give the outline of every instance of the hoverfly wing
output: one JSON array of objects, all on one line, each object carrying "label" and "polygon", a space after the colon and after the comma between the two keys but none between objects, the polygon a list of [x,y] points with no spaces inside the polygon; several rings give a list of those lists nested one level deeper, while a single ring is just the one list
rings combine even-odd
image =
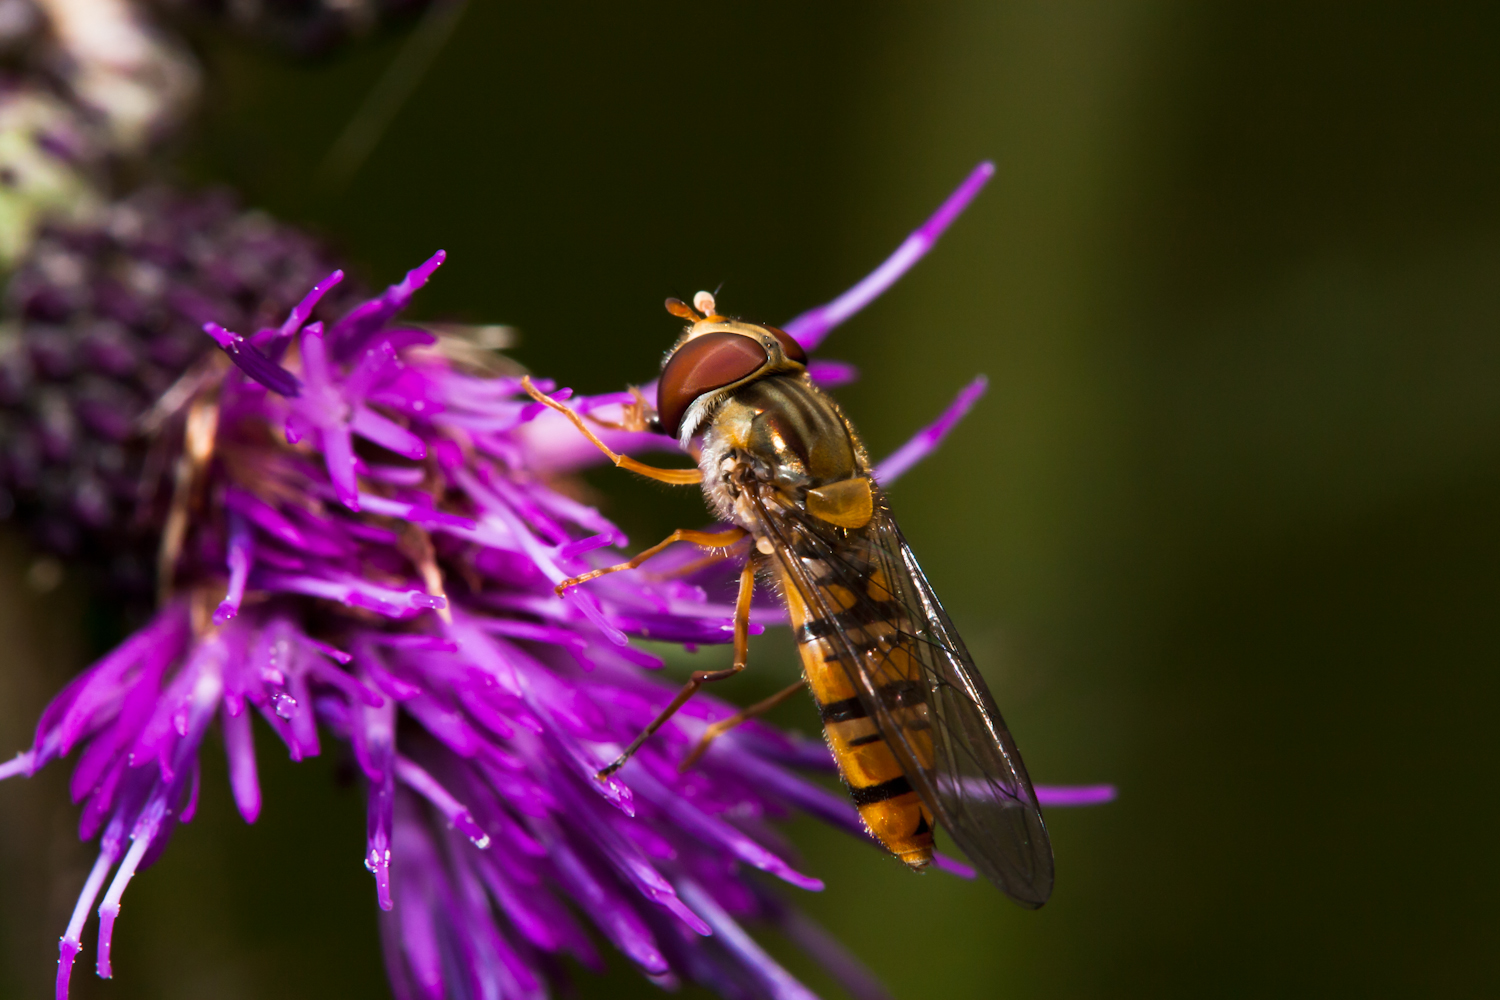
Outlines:
[{"label": "hoverfly wing", "polygon": [[[762,520],[791,582],[824,624],[865,710],[893,750],[911,786],[973,864],[1000,889],[1023,906],[1037,908],[1049,897],[1055,875],[1049,837],[1026,769],[990,693],[881,497],[870,524],[858,530],[839,529],[797,508],[761,505]],[[915,714],[892,698],[891,691],[910,691],[914,665],[927,710]]]},{"label": "hoverfly wing", "polygon": [[[1036,796],[1022,759],[987,686],[896,525],[887,517],[888,528],[899,548],[900,564],[887,570],[908,605],[923,612],[920,646],[930,691],[935,762],[930,782],[937,804],[933,810],[958,845],[981,872],[1015,900],[1030,909],[1043,905],[1051,894],[1054,878],[1054,861],[1049,838]],[[894,564],[887,548],[883,553]]]}]

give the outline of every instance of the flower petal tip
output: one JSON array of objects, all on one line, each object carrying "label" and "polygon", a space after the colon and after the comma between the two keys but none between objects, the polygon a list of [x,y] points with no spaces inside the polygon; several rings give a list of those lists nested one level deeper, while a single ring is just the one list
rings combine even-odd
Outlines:
[{"label": "flower petal tip", "polygon": [[1051,807],[1079,807],[1105,804],[1115,800],[1118,796],[1117,788],[1112,784],[1097,784],[1093,785],[1063,786],[1051,786],[1041,785],[1035,786],[1037,800],[1041,805]]}]

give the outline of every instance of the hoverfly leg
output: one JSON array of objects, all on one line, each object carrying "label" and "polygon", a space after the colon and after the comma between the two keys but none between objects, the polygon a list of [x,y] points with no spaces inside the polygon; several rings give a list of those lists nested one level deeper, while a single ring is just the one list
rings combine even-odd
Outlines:
[{"label": "hoverfly leg", "polygon": [[661,581],[688,578],[703,570],[729,559],[736,558],[745,554],[737,542],[727,547],[712,550],[702,557],[689,563],[661,572],[653,572],[648,575],[651,580]]},{"label": "hoverfly leg", "polygon": [[753,553],[747,559],[740,576],[733,626],[734,632],[734,655],[733,666],[736,671],[743,669],[747,662],[748,654],[749,620],[756,574],[760,561],[757,554]]},{"label": "hoverfly leg", "polygon": [[728,668],[716,671],[696,671],[669,704],[626,748],[616,759],[597,773],[596,778],[604,779],[619,770],[640,747],[672,717],[704,684],[726,679],[736,675],[744,669],[743,665],[738,663]]},{"label": "hoverfly leg", "polygon": [[622,405],[622,419],[618,421],[607,421],[591,414],[587,418],[595,424],[606,429],[633,432],[644,432],[650,430],[647,414],[654,411],[638,387],[630,386],[628,390],[633,398],[632,403]]},{"label": "hoverfly leg", "polygon": [[703,685],[735,676],[745,669],[748,649],[749,615],[757,565],[756,559],[749,559],[741,574],[734,623],[734,661],[729,668],[713,671],[695,671],[673,699],[615,760],[597,772],[596,778],[605,779],[620,769],[638,749],[674,715]]},{"label": "hoverfly leg", "polygon": [[725,532],[709,532],[686,529],[678,529],[662,542],[643,551],[628,561],[608,567],[600,568],[563,581],[555,586],[555,593],[560,596],[567,590],[590,580],[619,571],[635,569],[668,547],[680,541],[687,541],[710,550],[728,548],[743,539],[748,533],[743,528],[733,527]]},{"label": "hoverfly leg", "polygon": [[805,677],[783,690],[732,715],[713,723],[706,728],[698,743],[679,765],[679,772],[685,772],[696,764],[707,751],[714,740],[746,721],[764,714],[782,703],[806,687],[807,682]]},{"label": "hoverfly leg", "polygon": [[690,485],[699,484],[704,480],[700,469],[663,469],[647,465],[627,456],[615,452],[587,427],[580,415],[571,408],[543,393],[531,383],[528,375],[522,378],[522,387],[533,399],[560,413],[570,420],[580,432],[617,466],[655,480],[674,485]]}]

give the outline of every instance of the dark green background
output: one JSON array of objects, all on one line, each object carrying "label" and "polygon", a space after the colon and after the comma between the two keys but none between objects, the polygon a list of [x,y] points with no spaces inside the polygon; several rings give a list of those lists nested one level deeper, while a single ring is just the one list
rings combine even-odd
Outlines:
[{"label": "dark green background", "polygon": [[[727,309],[776,321],[833,296],[875,264],[983,157],[999,167],[988,191],[912,276],[828,341],[825,355],[858,363],[864,380],[840,394],[877,455],[889,452],[980,370],[992,391],[943,449],[892,491],[901,522],[981,663],[1039,781],[1118,783],[1115,805],[1050,814],[1060,874],[1052,903],[1025,914],[987,886],[909,874],[862,845],[804,823],[794,833],[829,890],[802,900],[905,999],[1074,996],[1479,995],[1499,991],[1495,785],[1500,522],[1500,21],[1495,7],[1128,4],[507,4],[478,1],[351,185],[337,192],[318,181],[317,165],[402,41],[391,35],[310,67],[206,35],[210,101],[177,162],[184,178],[232,182],[254,204],[321,230],[383,282],[443,246],[452,258],[417,302],[421,316],[516,324],[525,364],[588,392],[648,378],[675,328],[660,299],[723,283]],[[200,817],[125,897],[113,986],[77,975],[77,997],[382,997],[359,791],[340,787],[331,760],[293,767],[262,737],[266,808],[256,828],[237,821],[212,750]],[[0,996],[40,996],[51,981],[56,944],[85,865],[60,771],[0,791]],[[17,747],[45,699],[83,656],[73,588],[42,599],[10,583],[0,620],[13,667],[0,682],[0,734]],[[695,499],[601,473],[590,480],[640,544],[703,515]],[[725,693],[744,700],[783,684],[794,670],[784,634],[758,643],[759,672]],[[584,978],[582,997],[656,995],[619,966],[606,982]],[[782,721],[811,728],[805,705]]]}]

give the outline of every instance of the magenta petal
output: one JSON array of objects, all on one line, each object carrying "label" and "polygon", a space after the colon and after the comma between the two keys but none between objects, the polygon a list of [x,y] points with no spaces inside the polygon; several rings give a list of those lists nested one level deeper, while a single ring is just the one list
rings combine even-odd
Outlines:
[{"label": "magenta petal", "polygon": [[803,313],[783,326],[809,353],[815,349],[831,330],[862,309],[891,286],[928,252],[942,234],[964,210],[994,173],[994,165],[987,161],[978,165],[965,180],[926,222],[909,236],[886,261],[853,287],[831,302]]},{"label": "magenta petal", "polygon": [[631,774],[630,783],[671,816],[687,832],[702,839],[714,848],[800,888],[817,892],[823,888],[822,881],[797,872],[779,858],[727,823],[705,813],[685,798],[670,791],[642,767]]},{"label": "magenta petal", "polygon": [[393,703],[387,702],[381,706],[362,706],[351,721],[356,755],[369,780],[367,811],[367,847],[365,860],[366,868],[376,877],[378,906],[383,910],[392,910],[390,875],[392,847],[392,829],[396,799],[394,756],[395,726],[395,712]]},{"label": "magenta petal", "polygon": [[35,772],[34,762],[36,755],[31,751],[22,751],[10,760],[0,765],[0,780],[23,774],[28,775]]},{"label": "magenta petal", "polygon": [[933,860],[934,867],[948,873],[967,880],[977,879],[977,871],[969,865],[941,852],[935,852]]},{"label": "magenta petal", "polygon": [[261,806],[261,794],[259,789],[250,713],[246,710],[233,715],[226,704],[221,716],[221,721],[232,792],[237,808],[247,823],[256,823]]},{"label": "magenta petal", "polygon": [[339,500],[352,511],[359,511],[359,495],[355,471],[355,459],[349,430],[342,424],[322,428],[321,437],[327,468]]},{"label": "magenta petal", "polygon": [[820,388],[828,389],[851,383],[859,379],[858,370],[854,365],[844,362],[814,358],[807,366],[808,375]]},{"label": "magenta petal", "polygon": [[691,879],[683,878],[678,881],[679,895],[712,926],[716,940],[740,957],[751,974],[759,980],[770,996],[778,1000],[819,1000],[814,994],[799,982],[767,953],[703,888]]},{"label": "magenta petal", "polygon": [[419,460],[426,457],[426,447],[420,438],[392,421],[360,405],[354,409],[350,427],[353,432],[408,459]]},{"label": "magenta petal", "polygon": [[120,911],[121,898],[157,833],[166,814],[166,797],[158,792],[143,810],[131,833],[131,845],[119,867],[99,909],[100,924],[98,942],[97,974],[101,978],[111,978],[110,950],[114,923]]},{"label": "magenta petal", "polygon": [[301,330],[322,298],[345,277],[343,270],[339,268],[313,287],[301,301],[291,311],[279,332],[281,337],[290,337]]},{"label": "magenta petal", "polygon": [[77,955],[81,949],[81,936],[89,911],[102,888],[114,863],[118,859],[123,835],[121,824],[117,821],[102,839],[100,852],[79,896],[69,923],[59,945],[59,965],[56,983],[56,1000],[67,1000],[71,971]]},{"label": "magenta petal", "polygon": [[378,298],[358,306],[336,324],[330,332],[333,340],[344,350],[358,350],[365,335],[372,332],[402,309],[410,300],[413,294],[424,285],[431,275],[446,260],[446,252],[440,250],[425,262],[407,273],[401,282],[391,286]]},{"label": "magenta petal", "polygon": [[256,381],[270,389],[286,397],[297,397],[301,391],[301,383],[293,374],[261,353],[255,346],[241,337],[213,323],[206,323],[203,328],[225,352],[239,369]]},{"label": "magenta petal", "polygon": [[879,463],[872,473],[877,482],[887,486],[937,448],[945,437],[968,412],[987,389],[987,378],[981,374],[965,387],[935,421],[922,429],[909,441]]},{"label": "magenta petal", "polygon": [[448,821],[468,837],[481,850],[489,846],[491,839],[479,826],[468,809],[426,771],[411,761],[398,755],[395,760],[396,776],[406,785],[415,791],[440,811]]},{"label": "magenta petal", "polygon": [[229,571],[229,582],[225,599],[221,602],[213,616],[214,623],[220,626],[237,614],[243,598],[253,556],[253,539],[248,525],[242,516],[230,512],[226,518],[229,530],[228,550],[226,560]]},{"label": "magenta petal", "polygon": [[1096,805],[1111,802],[1117,797],[1116,786],[1108,784],[1064,786],[1038,785],[1034,788],[1039,804],[1050,807],[1064,807]]}]

